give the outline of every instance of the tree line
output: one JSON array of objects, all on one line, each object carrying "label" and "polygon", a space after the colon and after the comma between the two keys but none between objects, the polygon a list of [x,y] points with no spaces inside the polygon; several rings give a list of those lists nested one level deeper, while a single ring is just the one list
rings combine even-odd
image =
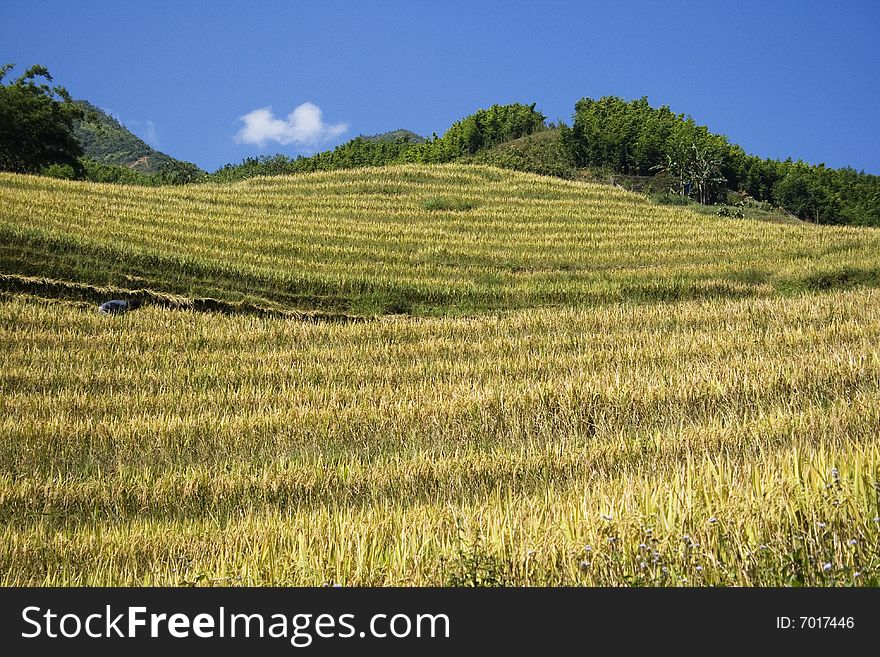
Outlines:
[{"label": "tree line", "polygon": [[514,104],[494,105],[487,109],[483,109],[453,124],[441,138],[436,135],[423,143],[414,143],[405,137],[392,141],[375,141],[362,137],[358,137],[332,150],[309,157],[289,158],[283,155],[266,156],[246,159],[238,165],[226,164],[209,176],[213,181],[232,181],[259,175],[276,175],[408,163],[441,163],[457,161],[498,144],[530,134],[545,128],[546,117],[535,109],[535,105]]},{"label": "tree line", "polygon": [[664,176],[670,191],[704,203],[723,201],[729,189],[785,209],[800,218],[818,223],[842,223],[880,226],[880,177],[849,168],[837,169],[790,160],[778,161],[747,154],[741,147],[695,123],[691,117],[673,113],[667,106],[652,108],[645,97],[628,102],[616,97],[606,97],[596,100],[585,98],[576,103],[573,126],[562,126],[562,140],[576,167],[607,168],[621,174],[644,176]]},{"label": "tree line", "polygon": [[188,162],[171,161],[156,173],[141,173],[123,166],[101,163],[84,157],[82,146],[74,136],[74,123],[83,117],[83,108],[72,101],[64,87],[48,85],[53,80],[44,66],[33,66],[15,81],[3,82],[12,66],[0,66],[0,170],[43,174],[96,181],[146,185],[183,184],[204,181],[233,181],[260,175],[275,175],[404,163],[433,163],[473,161],[569,178],[578,170],[589,169],[647,178],[667,192],[706,204],[725,201],[730,191],[780,207],[807,221],[880,226],[880,177],[849,168],[835,169],[800,161],[763,159],[749,154],[723,136],[695,123],[692,117],[672,112],[668,106],[653,108],[645,97],[628,102],[618,97],[584,98],[576,103],[572,125],[548,126],[544,115],[531,104],[492,105],[456,122],[443,134],[418,144],[405,137],[390,142],[358,137],[334,149],[308,157],[267,156],[247,158],[238,164],[227,164],[209,175]]},{"label": "tree line", "polygon": [[[652,108],[645,97],[628,102],[617,97],[578,100],[572,125],[547,126],[545,117],[530,104],[495,105],[456,122],[441,138],[436,135],[424,144],[371,142],[359,137],[330,151],[310,157],[288,158],[282,155],[247,159],[237,165],[227,164],[209,177],[218,180],[233,180],[259,175],[272,175],[413,162],[430,163],[470,161],[570,178],[580,168],[651,178],[655,189],[662,185],[667,192],[706,204],[725,202],[730,191],[782,208],[802,219],[812,222],[880,226],[880,177],[849,168],[835,169],[800,161],[763,159],[749,154],[723,136],[695,123],[692,117],[674,113],[666,106]],[[532,141],[517,144],[514,140],[530,136]],[[552,140],[540,134],[555,130]]]}]

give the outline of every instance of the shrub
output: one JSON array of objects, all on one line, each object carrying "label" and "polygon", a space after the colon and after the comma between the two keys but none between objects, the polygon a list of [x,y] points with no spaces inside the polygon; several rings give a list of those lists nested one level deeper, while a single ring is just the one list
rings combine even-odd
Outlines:
[{"label": "shrub", "polygon": [[723,205],[719,208],[716,214],[721,217],[744,218],[744,213],[741,202],[732,207],[731,206]]},{"label": "shrub", "polygon": [[430,197],[422,202],[423,208],[430,211],[466,211],[476,208],[478,204],[474,201],[468,199],[441,197]]}]

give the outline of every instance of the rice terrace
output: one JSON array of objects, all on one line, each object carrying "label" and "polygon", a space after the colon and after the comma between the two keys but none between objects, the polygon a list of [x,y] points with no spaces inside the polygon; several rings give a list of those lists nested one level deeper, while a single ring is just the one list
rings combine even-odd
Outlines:
[{"label": "rice terrace", "polygon": [[[878,490],[880,406],[880,234],[869,228],[819,226],[706,216],[612,187],[470,164],[392,166],[159,189],[55,180],[11,174],[0,175],[3,247],[2,404],[0,572],[5,585],[185,584],[505,585],[688,585],[877,584],[880,570]],[[162,292],[169,298],[210,298],[270,309],[296,308],[304,316],[196,311],[153,303],[117,318],[101,316],[89,296],[101,287]],[[351,316],[368,321],[326,321]]]},{"label": "rice terrace", "polygon": [[767,647],[763,638],[808,640],[871,632],[871,606],[860,617],[852,605],[880,585],[880,15],[878,3],[528,2],[292,2],[74,3],[10,0],[0,63],[0,618],[0,628],[31,653],[45,639],[79,637],[115,652],[122,639],[190,650],[201,639],[263,640],[260,650],[299,648],[298,640],[364,638],[358,645],[429,653],[453,638],[470,653],[577,645],[593,631],[647,642],[676,630],[697,646],[724,637]]}]

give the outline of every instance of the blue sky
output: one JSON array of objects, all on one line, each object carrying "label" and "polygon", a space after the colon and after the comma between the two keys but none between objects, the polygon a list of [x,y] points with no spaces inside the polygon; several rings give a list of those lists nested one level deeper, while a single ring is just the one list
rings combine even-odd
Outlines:
[{"label": "blue sky", "polygon": [[174,1],[128,2],[5,0],[0,61],[18,63],[17,72],[34,63],[42,64],[75,96],[109,109],[136,133],[163,151],[212,171],[222,164],[265,153],[306,154],[328,148],[356,136],[405,127],[424,135],[441,134],[454,121],[493,103],[532,102],[550,119],[570,122],[578,98],[615,95],[630,99],[646,95],[654,106],[665,104],[761,156],[802,160],[880,172],[880,1],[859,2],[564,2],[428,1],[382,2]]}]

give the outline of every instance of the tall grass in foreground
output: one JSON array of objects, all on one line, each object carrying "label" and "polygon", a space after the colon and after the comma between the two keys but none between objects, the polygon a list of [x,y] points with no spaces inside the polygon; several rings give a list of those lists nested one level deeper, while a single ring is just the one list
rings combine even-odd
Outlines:
[{"label": "tall grass in foreground", "polygon": [[278,319],[210,315],[148,308],[117,319],[65,305],[6,298],[0,305],[0,584],[167,584],[480,584],[821,585],[880,584],[880,291],[864,290],[781,298],[638,305],[616,304],[590,310],[535,310],[472,319],[386,319],[362,324],[316,325]]}]

